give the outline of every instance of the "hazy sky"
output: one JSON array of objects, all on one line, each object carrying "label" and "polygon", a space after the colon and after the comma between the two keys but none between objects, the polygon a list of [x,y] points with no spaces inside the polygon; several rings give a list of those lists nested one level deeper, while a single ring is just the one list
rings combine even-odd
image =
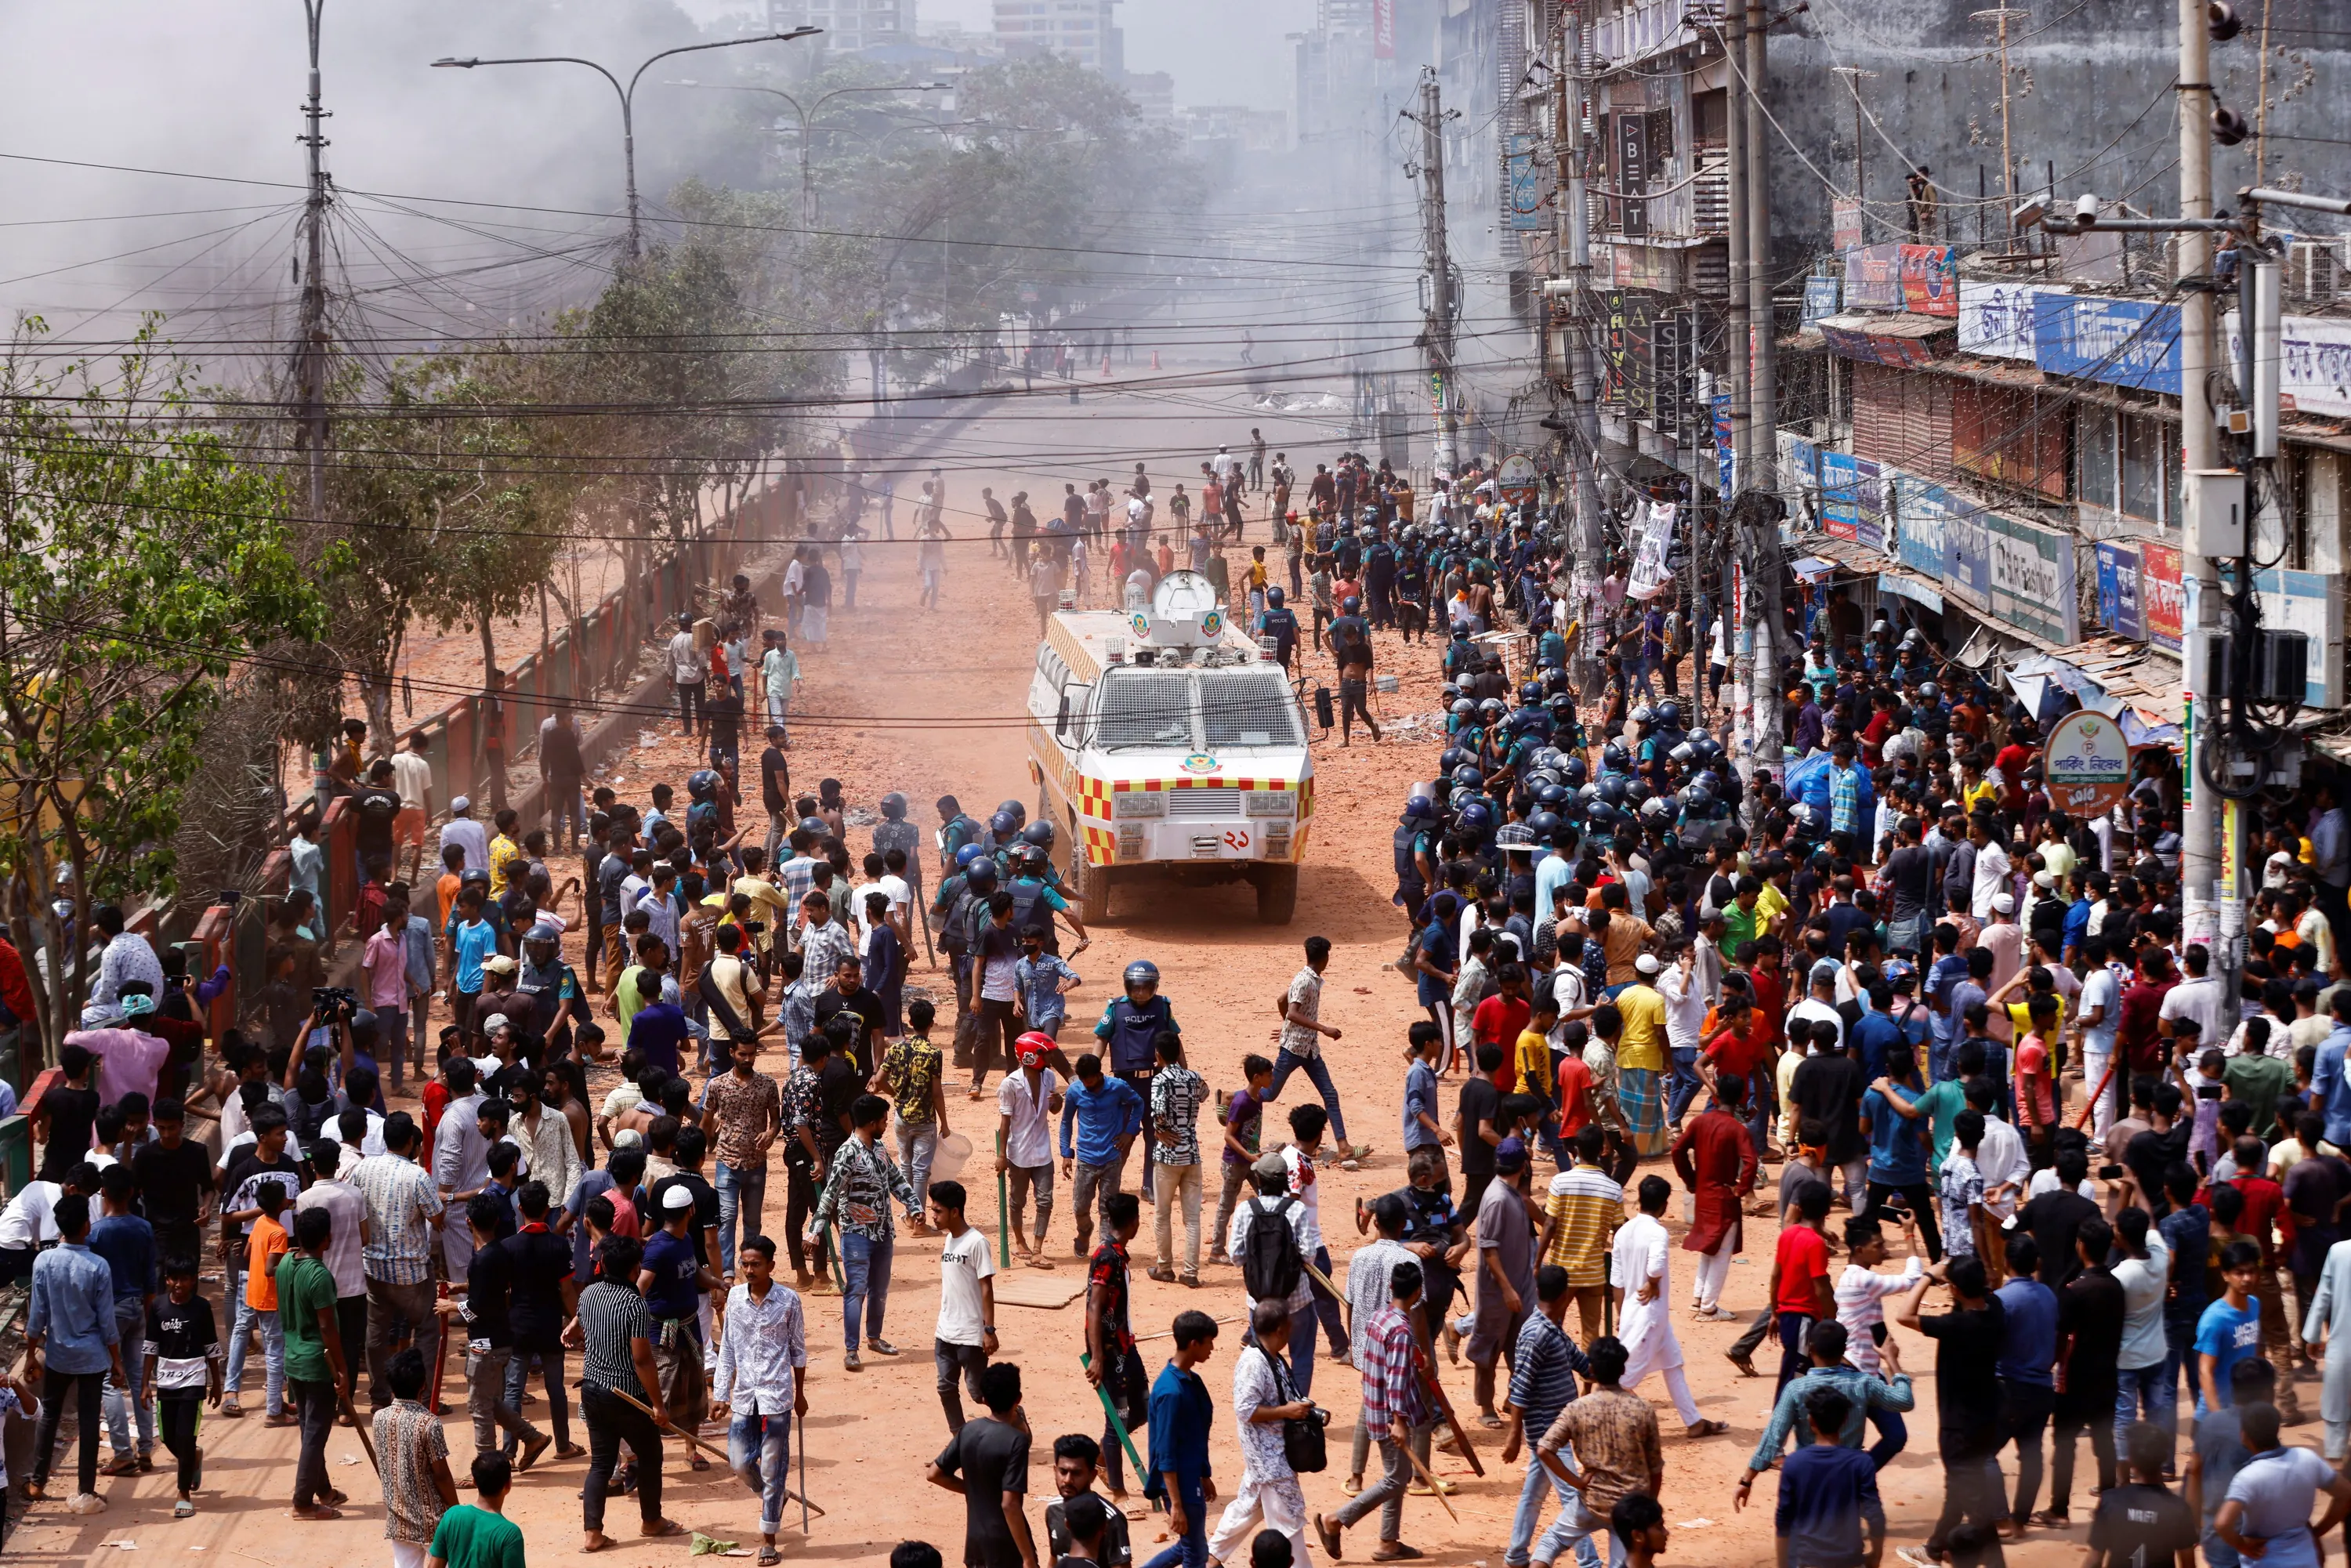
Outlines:
[{"label": "hazy sky", "polygon": [[[295,286],[288,268],[303,174],[299,110],[306,75],[302,12],[296,0],[71,0],[71,4],[0,5],[0,57],[13,63],[0,103],[0,312],[40,311],[57,331],[101,341],[129,328],[142,308],[167,308],[180,340],[282,332]],[[322,53],[329,166],[341,193],[338,278],[366,296],[390,339],[520,315],[593,293],[622,208],[618,103],[611,87],[585,68],[562,66],[432,69],[441,55],[583,55],[626,72],[652,51],[698,39],[697,26],[756,10],[739,0],[326,0]],[[1178,103],[1289,107],[1291,63],[1286,33],[1311,25],[1314,0],[1122,0],[1129,68],[1172,73]],[[772,44],[654,66],[635,99],[640,184],[650,205],[693,167],[731,183],[761,185],[777,178],[757,137],[731,134],[758,99],[664,85],[674,78],[719,78],[803,46]],[[992,27],[991,0],[919,0],[921,20]]]}]

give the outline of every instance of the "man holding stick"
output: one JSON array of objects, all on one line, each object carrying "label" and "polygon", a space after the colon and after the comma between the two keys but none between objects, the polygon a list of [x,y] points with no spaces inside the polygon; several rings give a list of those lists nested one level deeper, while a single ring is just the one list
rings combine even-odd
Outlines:
[{"label": "man holding stick", "polygon": [[1342,1532],[1377,1509],[1381,1513],[1381,1542],[1371,1561],[1386,1562],[1419,1554],[1405,1547],[1401,1539],[1403,1500],[1416,1470],[1426,1476],[1426,1453],[1434,1422],[1416,1364],[1410,1315],[1422,1291],[1422,1271],[1416,1260],[1396,1264],[1390,1277],[1391,1302],[1374,1315],[1364,1333],[1365,1360],[1361,1365],[1363,1397],[1361,1422],[1378,1436],[1384,1474],[1332,1515],[1317,1514],[1312,1522],[1322,1546],[1335,1562],[1342,1556]]}]

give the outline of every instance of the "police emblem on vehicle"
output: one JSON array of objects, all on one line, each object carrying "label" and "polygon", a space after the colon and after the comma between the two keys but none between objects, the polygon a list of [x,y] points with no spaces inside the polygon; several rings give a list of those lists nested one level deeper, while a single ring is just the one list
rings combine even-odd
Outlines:
[{"label": "police emblem on vehicle", "polygon": [[1196,753],[1186,756],[1179,764],[1186,771],[1196,775],[1211,774],[1220,770],[1220,764],[1217,758],[1211,755]]}]

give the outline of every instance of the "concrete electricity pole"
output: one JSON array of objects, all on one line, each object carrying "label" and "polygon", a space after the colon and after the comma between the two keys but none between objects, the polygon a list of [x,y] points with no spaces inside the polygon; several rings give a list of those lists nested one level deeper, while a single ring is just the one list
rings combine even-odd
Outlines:
[{"label": "concrete electricity pole", "polygon": [[1420,86],[1420,112],[1401,116],[1416,121],[1422,131],[1422,153],[1418,167],[1424,239],[1424,267],[1429,283],[1423,338],[1437,407],[1437,432],[1433,465],[1450,473],[1458,465],[1454,365],[1455,327],[1458,314],[1447,247],[1443,177],[1443,120],[1437,80],[1433,68],[1424,68]]},{"label": "concrete electricity pole", "polygon": [[304,110],[306,131],[301,138],[308,153],[308,192],[303,216],[298,334],[294,368],[298,409],[297,447],[307,458],[308,516],[315,519],[325,517],[325,464],[328,432],[327,401],[328,353],[323,229],[331,195],[323,161],[324,138],[319,47],[323,0],[304,0],[308,47],[308,95]]},{"label": "concrete electricity pole", "polygon": [[[1740,476],[1741,491],[1777,491],[1775,332],[1771,291],[1771,233],[1769,125],[1764,109],[1768,89],[1767,12],[1762,0],[1747,0],[1743,62],[1735,62],[1734,75],[1743,74],[1747,109],[1744,144],[1747,181],[1747,307],[1752,357],[1749,464]],[[1778,637],[1782,611],[1776,570],[1748,584],[1755,612],[1750,625],[1749,747],[1751,766],[1770,768],[1776,776],[1784,762],[1780,728]],[[1776,555],[1776,551],[1750,552],[1748,559]]]},{"label": "concrete electricity pole", "polygon": [[[1558,141],[1561,147],[1559,225],[1568,320],[1564,340],[1574,439],[1569,465],[1574,485],[1571,590],[1579,607],[1588,602],[1599,581],[1603,540],[1596,456],[1599,450],[1598,387],[1593,350],[1584,107],[1590,86],[1583,74],[1582,23],[1572,12],[1560,29],[1561,58],[1553,78],[1557,88]],[[1587,629],[1570,653],[1576,660],[1579,681],[1588,688],[1593,674],[1592,632]]]},{"label": "concrete electricity pole", "polygon": [[[1728,8],[1723,32],[1727,86],[1726,114],[1729,375],[1735,487],[1744,489],[1752,483],[1750,361],[1751,358],[1748,300],[1749,275],[1744,71],[1745,7],[1735,0]],[[1740,607],[1729,607],[1735,616]]]},{"label": "concrete electricity pole", "polygon": [[[2182,831],[2182,930],[2187,940],[2211,943],[2218,935],[2216,883],[2220,873],[2223,804],[2217,791],[2198,779],[2209,747],[2217,743],[2220,693],[2208,692],[2208,643],[2218,628],[2220,599],[2214,562],[2195,551],[2197,530],[2192,522],[2183,532],[2182,572],[2195,611],[2183,644],[2186,757]],[[2178,73],[2181,220],[2209,219],[2212,215],[2210,50],[2206,0],[2177,0],[2179,48]],[[2201,286],[2179,289],[2183,464],[2193,497],[2198,472],[2220,467],[2219,442],[2208,379],[2214,363],[2215,322],[2212,293]],[[2190,229],[2177,235],[2177,279],[2183,284],[2209,279],[2212,267],[2211,234]]]}]

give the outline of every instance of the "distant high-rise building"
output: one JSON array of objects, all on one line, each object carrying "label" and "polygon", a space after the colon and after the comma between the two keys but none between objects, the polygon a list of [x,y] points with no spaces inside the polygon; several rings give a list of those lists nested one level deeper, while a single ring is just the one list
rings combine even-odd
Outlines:
[{"label": "distant high-rise building", "polygon": [[1048,53],[1062,57],[1117,80],[1123,77],[1123,31],[1113,25],[1113,11],[1117,0],[993,0],[996,37],[1008,56]]},{"label": "distant high-rise building", "polygon": [[1165,72],[1129,72],[1124,76],[1123,85],[1136,105],[1142,120],[1150,124],[1164,125],[1174,123],[1176,117],[1172,75]]},{"label": "distant high-rise building", "polygon": [[826,29],[820,42],[828,51],[846,54],[911,42],[914,37],[916,0],[768,0],[769,22],[778,32],[807,25]]}]

